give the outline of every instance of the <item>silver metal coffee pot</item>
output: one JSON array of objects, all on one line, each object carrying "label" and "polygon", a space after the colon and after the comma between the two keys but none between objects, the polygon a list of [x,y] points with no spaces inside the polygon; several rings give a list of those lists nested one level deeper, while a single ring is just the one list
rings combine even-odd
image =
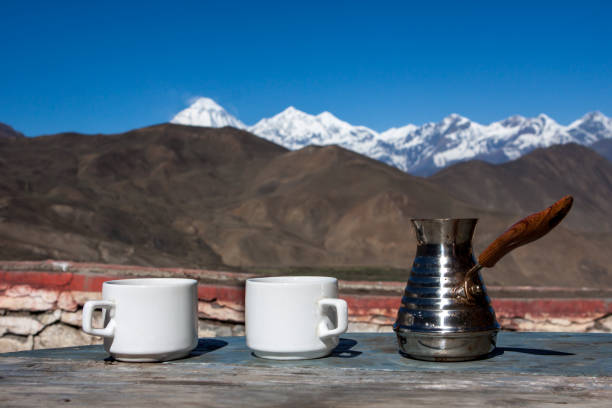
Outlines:
[{"label": "silver metal coffee pot", "polygon": [[417,239],[417,251],[394,326],[401,353],[412,358],[436,361],[460,361],[476,359],[489,353],[495,348],[497,333],[500,329],[479,271],[483,267],[491,267],[509,251],[543,236],[556,226],[570,210],[574,199],[570,196],[566,196],[545,210],[531,215],[516,223],[499,237],[475,260],[472,249],[472,239],[477,219],[412,219]]}]

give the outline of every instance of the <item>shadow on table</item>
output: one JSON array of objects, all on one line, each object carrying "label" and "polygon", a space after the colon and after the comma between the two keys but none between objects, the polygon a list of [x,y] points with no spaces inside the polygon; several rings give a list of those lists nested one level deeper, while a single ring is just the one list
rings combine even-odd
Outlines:
[{"label": "shadow on table", "polygon": [[547,356],[568,356],[575,355],[574,353],[570,353],[553,350],[543,349],[524,348],[516,347],[496,347],[492,352],[488,354],[485,358],[490,358],[502,355],[506,352],[515,352],[534,355]]},{"label": "shadow on table", "polygon": [[[487,354],[472,360],[473,361],[486,360],[501,356],[506,352],[514,352],[528,354],[532,355],[547,356],[571,356],[576,354],[570,353],[553,350],[545,349],[522,348],[518,347],[496,347],[493,351]],[[407,358],[414,359],[414,358],[399,351],[399,354]]]},{"label": "shadow on table", "polygon": [[228,342],[221,340],[215,339],[211,339],[205,338],[207,339],[199,339],[197,347],[191,351],[190,355],[185,358],[196,357],[219,349],[228,345]]},{"label": "shadow on table", "polygon": [[[205,354],[219,349],[229,344],[227,342],[222,340],[214,339],[199,339],[198,344],[195,349],[191,351],[189,355],[176,360],[169,360],[171,361],[175,361],[188,359],[200,356]],[[109,356],[104,359],[105,363],[109,364],[113,364],[118,361],[111,356]]]},{"label": "shadow on table", "polygon": [[344,358],[353,358],[358,356],[363,353],[359,351],[351,350],[358,342],[352,339],[340,338],[339,340],[339,344],[332,350],[331,357]]}]

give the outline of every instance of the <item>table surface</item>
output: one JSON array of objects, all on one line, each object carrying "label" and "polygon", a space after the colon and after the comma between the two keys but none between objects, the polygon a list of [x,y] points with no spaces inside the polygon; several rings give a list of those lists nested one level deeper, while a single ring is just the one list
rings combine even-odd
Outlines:
[{"label": "table surface", "polygon": [[485,359],[468,362],[440,363],[412,360],[398,354],[394,333],[346,333],[331,356],[315,360],[283,361],[264,360],[253,356],[246,346],[244,337],[200,339],[198,347],[187,358],[165,363],[125,363],[111,360],[100,345],[0,354],[0,406],[98,405],[113,406],[175,405],[268,407],[273,406],[298,406],[403,407],[417,403],[422,406],[540,406],[550,404],[569,404],[573,406],[612,406],[612,334],[501,332],[498,339],[498,348]]}]

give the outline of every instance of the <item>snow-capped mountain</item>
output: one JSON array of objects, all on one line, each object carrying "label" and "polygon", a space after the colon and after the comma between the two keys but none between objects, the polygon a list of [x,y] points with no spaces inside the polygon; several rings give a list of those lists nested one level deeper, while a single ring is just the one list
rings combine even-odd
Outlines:
[{"label": "snow-capped mountain", "polygon": [[229,126],[241,129],[247,128],[242,122],[229,113],[212,99],[203,97],[197,99],[187,108],[178,113],[171,121],[171,123],[207,127],[220,127]]},{"label": "snow-capped mountain", "polygon": [[612,120],[599,112],[591,112],[567,126],[561,125],[542,113],[534,118],[515,116],[486,125],[479,124],[457,114],[452,114],[437,123],[429,123],[419,126],[410,124],[399,128],[393,128],[381,133],[363,126],[355,126],[341,120],[328,112],[311,115],[290,107],[270,118],[263,119],[252,126],[246,126],[209,98],[200,98],[188,108],[182,111],[172,119],[172,123],[211,127],[232,126],[247,130],[261,137],[293,150],[313,144],[320,145],[335,144],[376,159],[410,173],[425,176],[456,162],[472,159],[479,159],[497,163],[513,160],[537,148],[572,142],[590,145],[600,140],[612,138]]},{"label": "snow-capped mountain", "polygon": [[564,127],[545,115],[540,115],[536,118],[527,118],[516,116],[486,125],[482,125],[456,114],[452,114],[437,123],[428,123],[418,128],[408,127],[403,132],[395,131],[392,138],[385,138],[387,131],[383,133],[373,156],[412,174],[428,175],[452,163],[476,158],[496,163],[515,159],[536,148],[575,141]]},{"label": "snow-capped mountain", "polygon": [[363,126],[354,126],[337,118],[329,112],[323,112],[315,116],[300,111],[291,106],[273,117],[263,119],[248,128],[250,132],[278,144],[293,150],[313,144],[318,145],[327,145],[336,144],[364,154],[375,144],[378,133]]},{"label": "snow-capped mountain", "polygon": [[600,140],[610,138],[610,132],[612,128],[612,118],[608,118],[600,112],[596,111],[587,114],[581,118],[570,124],[567,128],[568,133],[578,141],[578,143],[589,145],[594,143]]}]

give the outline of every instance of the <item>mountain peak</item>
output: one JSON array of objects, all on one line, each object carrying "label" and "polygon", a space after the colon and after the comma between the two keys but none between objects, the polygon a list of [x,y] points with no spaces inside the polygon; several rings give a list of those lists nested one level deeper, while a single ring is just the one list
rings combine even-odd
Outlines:
[{"label": "mountain peak", "polygon": [[210,98],[204,97],[199,97],[187,108],[178,113],[171,121],[171,123],[196,126],[211,127],[220,127],[229,126],[241,129],[247,128],[242,122],[232,115]]},{"label": "mountain peak", "polygon": [[328,111],[324,111],[320,113],[316,116],[322,119],[338,119],[337,117]]},{"label": "mountain peak", "polygon": [[576,120],[569,125],[570,128],[579,126],[586,123],[601,122],[605,123],[610,121],[612,124],[612,119],[605,116],[602,112],[598,111],[593,111],[585,114],[580,118]]},{"label": "mountain peak", "polygon": [[446,117],[442,120],[442,123],[455,123],[462,122],[466,121],[469,122],[471,121],[467,118],[463,116],[456,113],[452,113]]},{"label": "mountain peak", "polygon": [[511,128],[520,126],[526,122],[527,120],[528,119],[521,115],[513,115],[499,122],[498,123],[502,126],[507,128]]},{"label": "mountain peak", "polygon": [[327,111],[324,111],[316,115],[316,119],[325,126],[333,126],[337,127],[338,126],[343,127],[348,129],[353,127],[353,125],[341,120],[331,113]]},{"label": "mountain peak", "polygon": [[191,105],[191,107],[196,108],[214,110],[223,110],[223,108],[219,105],[212,99],[207,97],[197,97]]},{"label": "mountain peak", "polygon": [[365,145],[373,141],[379,136],[376,132],[361,126],[354,126],[339,119],[329,112],[325,111],[315,116],[301,111],[291,105],[282,112],[270,118],[265,118],[248,128],[252,133],[293,150],[300,149],[309,145],[339,145],[353,151],[361,153],[366,153]]},{"label": "mountain peak", "polygon": [[301,115],[312,116],[298,109],[291,105],[286,108],[281,112],[274,116],[290,116]]},{"label": "mountain peak", "polygon": [[567,127],[568,131],[579,143],[589,145],[594,143],[600,140],[612,138],[612,118],[607,117],[599,111],[594,111],[584,115],[583,117],[573,122]]},{"label": "mountain peak", "polygon": [[584,121],[607,121],[608,119],[602,112],[598,111],[593,111],[584,115],[581,119]]},{"label": "mountain peak", "polygon": [[537,120],[538,119],[543,122],[548,122],[550,121],[555,122],[554,120],[549,117],[549,116],[543,113],[541,113],[537,116]]}]

